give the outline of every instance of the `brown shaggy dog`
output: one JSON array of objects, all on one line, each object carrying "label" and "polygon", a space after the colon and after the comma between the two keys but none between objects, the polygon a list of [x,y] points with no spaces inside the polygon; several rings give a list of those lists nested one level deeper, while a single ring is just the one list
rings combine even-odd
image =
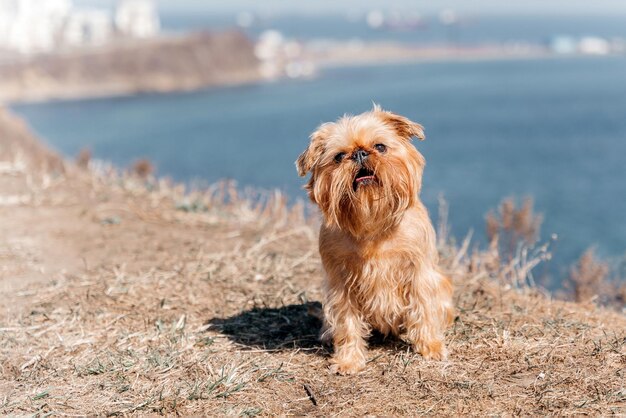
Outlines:
[{"label": "brown shaggy dog", "polygon": [[426,209],[419,198],[425,159],[411,143],[412,136],[424,140],[423,127],[403,117],[383,110],[375,105],[373,110],[357,116],[345,116],[336,122],[323,124],[312,134],[309,147],[295,162],[301,177],[311,171],[311,178],[306,186],[311,200],[319,206],[324,217],[319,240],[319,250],[327,277],[324,310],[325,325],[322,338],[332,339],[334,347],[331,370],[343,374],[351,374],[362,370],[366,363],[366,339],[373,328],[385,334],[400,336],[425,358],[439,360],[446,358],[444,330],[453,318],[451,281],[439,272],[435,233]]}]

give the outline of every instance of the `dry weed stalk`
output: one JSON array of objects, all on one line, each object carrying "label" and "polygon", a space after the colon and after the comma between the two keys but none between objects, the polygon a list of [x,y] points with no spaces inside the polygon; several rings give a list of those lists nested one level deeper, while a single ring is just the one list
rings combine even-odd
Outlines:
[{"label": "dry weed stalk", "polygon": [[[521,207],[517,210],[513,199],[507,199],[501,204],[498,217],[491,211],[487,216],[487,226],[489,241],[489,247],[484,250],[475,249],[470,253],[471,240],[473,235],[471,230],[459,246],[448,235],[449,227],[447,223],[448,213],[447,204],[444,199],[439,198],[438,246],[444,268],[452,275],[465,277],[469,275],[476,278],[490,278],[496,280],[503,286],[526,290],[535,286],[536,282],[532,271],[541,263],[550,259],[549,244],[537,245],[538,234],[541,217],[533,213],[532,201],[527,199]],[[500,243],[502,236],[508,243],[505,251]]]},{"label": "dry weed stalk", "polygon": [[92,159],[92,153],[90,149],[88,148],[85,148],[81,149],[76,157],[76,165],[81,168],[86,169],[88,168],[90,163]]},{"label": "dry weed stalk", "polygon": [[521,206],[517,209],[515,200],[512,198],[506,198],[500,205],[497,212],[491,211],[486,215],[486,230],[488,239],[490,243],[496,242],[500,257],[507,261],[511,261],[514,257],[520,244],[533,245],[538,241],[541,224],[543,219],[541,215],[534,213],[532,198],[525,198]]},{"label": "dry weed stalk", "polygon": [[146,179],[152,175],[153,175],[155,171],[153,163],[147,159],[139,159],[133,163],[131,172],[142,179]]},{"label": "dry weed stalk", "polygon": [[586,303],[593,302],[600,305],[612,307],[618,310],[624,310],[626,307],[626,282],[622,276],[621,272],[621,268],[613,266],[608,261],[599,259],[596,255],[594,248],[589,248],[583,254],[575,265],[571,267],[569,276],[564,283],[564,287],[570,299],[580,303]]},{"label": "dry weed stalk", "polygon": [[577,263],[576,266],[571,268],[570,272],[569,281],[572,286],[574,300],[578,302],[588,302],[606,292],[606,281],[608,277],[609,267],[607,263],[600,261],[596,258],[594,248],[587,249]]}]

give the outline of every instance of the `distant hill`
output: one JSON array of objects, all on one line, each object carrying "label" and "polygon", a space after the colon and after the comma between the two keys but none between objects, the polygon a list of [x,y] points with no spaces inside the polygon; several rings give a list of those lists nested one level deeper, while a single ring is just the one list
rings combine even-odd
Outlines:
[{"label": "distant hill", "polygon": [[134,94],[144,92],[163,92],[191,90],[207,86],[237,84],[259,80],[258,63],[254,53],[254,44],[244,34],[234,31],[219,33],[201,33],[153,40],[119,43],[95,50],[83,50],[60,54],[44,55],[0,65],[0,101],[6,102]]}]

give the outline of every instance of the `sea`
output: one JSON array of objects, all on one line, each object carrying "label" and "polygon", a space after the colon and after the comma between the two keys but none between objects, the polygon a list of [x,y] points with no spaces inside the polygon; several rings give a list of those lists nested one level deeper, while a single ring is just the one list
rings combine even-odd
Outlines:
[{"label": "sea", "polygon": [[[124,168],[140,157],[152,160],[161,175],[192,184],[207,184],[223,179],[234,179],[240,187],[283,190],[293,200],[306,197],[302,189],[305,180],[297,176],[294,161],[307,145],[309,135],[320,123],[369,110],[374,101],[425,126],[427,140],[414,144],[427,159],[422,198],[436,219],[440,197],[448,202],[452,234],[460,240],[473,230],[475,245],[485,245],[485,214],[507,197],[533,197],[536,211],[542,214],[541,242],[550,242],[553,258],[550,269],[554,287],[586,249],[594,246],[598,255],[616,263],[626,258],[626,56],[565,56],[551,58],[407,63],[324,68],[313,79],[287,79],[235,87],[211,88],[191,93],[149,94],[127,97],[11,105],[12,109],[23,117],[54,148],[70,158],[86,147],[97,157]],[[507,23],[491,17],[466,33],[461,26],[455,35],[463,42],[514,41],[549,42],[551,35],[626,37],[626,27],[614,19],[534,19],[515,17]],[[337,27],[335,18],[315,17],[278,18],[263,25],[282,31],[287,38],[310,39],[323,36],[334,39],[406,40],[421,33],[374,31],[359,23],[353,31]],[[170,16],[163,20],[173,32],[201,27],[220,28],[233,24],[229,18]],[[449,34],[435,25],[423,30],[437,42],[450,42]],[[261,32],[259,27],[247,29],[252,37]]]}]

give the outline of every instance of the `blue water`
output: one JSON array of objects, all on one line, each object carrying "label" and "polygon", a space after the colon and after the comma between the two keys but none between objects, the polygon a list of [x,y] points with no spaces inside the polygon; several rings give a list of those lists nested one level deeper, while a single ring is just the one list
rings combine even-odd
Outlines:
[{"label": "blue water", "polygon": [[212,89],[189,94],[145,95],[137,97],[18,105],[12,106],[54,147],[69,157],[89,146],[96,156],[124,167],[140,156],[155,161],[159,173],[184,181],[198,178],[210,182],[225,178],[235,178],[241,186],[284,189],[292,196],[305,196],[301,190],[304,180],[297,176],[293,162],[307,144],[309,133],[321,122],[335,119],[345,112],[356,113],[370,109],[372,100],[425,125],[428,140],[416,145],[427,159],[423,198],[433,213],[440,193],[449,201],[453,233],[462,238],[470,228],[484,236],[484,214],[507,196],[534,196],[537,210],[545,215],[542,238],[556,232],[559,238],[554,249],[557,269],[561,272],[590,245],[596,245],[601,256],[620,257],[626,253],[626,57],[600,57],[518,61],[431,63],[326,70],[318,79]]}]

